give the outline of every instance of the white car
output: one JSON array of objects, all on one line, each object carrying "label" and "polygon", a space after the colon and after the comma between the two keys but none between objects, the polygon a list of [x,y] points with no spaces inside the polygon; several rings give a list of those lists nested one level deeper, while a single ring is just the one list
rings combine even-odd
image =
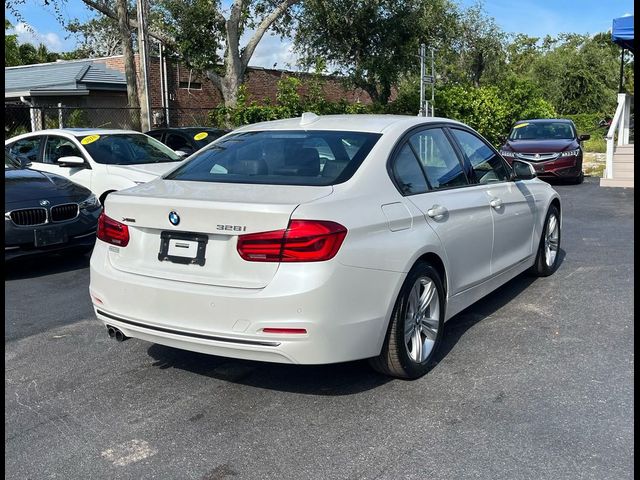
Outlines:
[{"label": "white car", "polygon": [[185,163],[157,180],[109,196],[98,228],[98,239],[90,261],[90,293],[97,317],[119,341],[132,337],[187,350],[243,359],[300,364],[323,364],[369,358],[376,370],[394,376],[413,379],[426,373],[441,338],[445,321],[526,269],[544,277],[557,269],[561,222],[560,198],[551,186],[536,178],[532,165],[516,160],[512,169],[489,143],[466,125],[442,118],[372,115],[318,116],[306,113],[300,118],[255,124],[240,128],[191,156]]},{"label": "white car", "polygon": [[184,156],[175,152],[154,138],[136,131],[97,129],[68,129],[43,130],[20,135],[5,141],[5,148],[15,155],[25,157],[31,162],[30,168],[60,175],[91,190],[103,205],[107,195],[114,191],[131,187],[154,179],[176,166]]}]

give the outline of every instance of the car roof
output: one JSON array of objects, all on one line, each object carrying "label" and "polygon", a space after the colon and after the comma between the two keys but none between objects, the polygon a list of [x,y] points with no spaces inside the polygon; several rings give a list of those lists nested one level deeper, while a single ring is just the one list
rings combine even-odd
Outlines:
[{"label": "car roof", "polygon": [[66,133],[78,136],[79,135],[93,135],[98,134],[102,135],[125,134],[140,134],[141,132],[133,130],[123,129],[112,129],[90,128],[64,128],[62,129],[51,129],[41,130],[31,133],[48,134],[53,134]]},{"label": "car roof", "polygon": [[382,114],[370,114],[318,115],[306,113],[301,117],[257,123],[238,128],[234,132],[265,130],[318,130],[341,131],[352,131],[376,133],[383,133],[387,128],[398,126],[410,127],[416,125],[445,122],[450,124],[465,125],[457,121],[445,118]]},{"label": "car roof", "polygon": [[516,121],[515,124],[528,123],[539,123],[550,122],[569,123],[573,123],[570,119],[548,118],[544,119],[538,119],[520,120]]},{"label": "car roof", "polygon": [[161,127],[149,130],[151,131],[162,130],[177,130],[184,131],[188,130],[211,131],[215,131],[224,130],[224,129],[216,127],[204,127],[192,126],[186,127],[182,126],[184,127]]}]

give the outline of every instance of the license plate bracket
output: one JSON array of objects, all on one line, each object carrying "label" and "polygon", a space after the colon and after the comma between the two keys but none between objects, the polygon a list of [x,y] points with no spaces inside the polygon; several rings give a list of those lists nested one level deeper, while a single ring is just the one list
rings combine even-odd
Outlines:
[{"label": "license plate bracket", "polygon": [[[206,261],[205,256],[206,246],[208,242],[208,235],[189,232],[162,231],[161,234],[161,243],[158,255],[158,261],[168,261],[181,264],[192,264],[204,266]],[[179,254],[181,248],[184,248],[184,254]]]},{"label": "license plate bracket", "polygon": [[38,248],[66,243],[68,241],[68,237],[65,231],[62,227],[50,227],[46,228],[38,228],[34,229],[34,246]]}]

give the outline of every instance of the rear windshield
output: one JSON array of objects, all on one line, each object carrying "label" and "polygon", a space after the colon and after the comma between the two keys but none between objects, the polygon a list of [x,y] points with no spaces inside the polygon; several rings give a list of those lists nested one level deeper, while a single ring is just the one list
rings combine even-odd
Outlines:
[{"label": "rear windshield", "polygon": [[123,165],[143,164],[180,161],[180,157],[172,150],[157,140],[147,135],[146,134],[100,134],[81,136],[77,137],[80,142],[90,154],[93,160],[100,164]]},{"label": "rear windshield", "polygon": [[531,123],[522,123],[518,124],[513,127],[509,136],[509,140],[537,140],[560,139],[574,139],[575,133],[570,123],[564,122],[533,122]]},{"label": "rear windshield", "polygon": [[176,180],[201,181],[231,183],[290,185],[331,185],[343,182],[350,178],[368,154],[381,135],[371,133],[336,131],[260,131],[234,134],[212,144],[203,150],[195,154],[184,164],[174,171],[167,174],[164,178]]}]

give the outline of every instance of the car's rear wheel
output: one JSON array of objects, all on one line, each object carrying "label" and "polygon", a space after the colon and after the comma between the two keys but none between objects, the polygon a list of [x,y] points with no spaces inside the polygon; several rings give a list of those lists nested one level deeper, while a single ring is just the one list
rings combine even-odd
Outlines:
[{"label": "car's rear wheel", "polygon": [[542,277],[548,276],[555,272],[558,267],[561,235],[560,218],[560,214],[556,205],[551,205],[547,213],[545,220],[544,227],[538,249],[536,259],[531,271],[534,275]]},{"label": "car's rear wheel", "polygon": [[444,290],[438,272],[426,262],[419,262],[410,271],[401,289],[393,311],[386,337],[380,355],[370,360],[371,367],[385,375],[408,379],[418,378],[429,371],[433,357],[441,340],[444,322],[445,304]]}]

